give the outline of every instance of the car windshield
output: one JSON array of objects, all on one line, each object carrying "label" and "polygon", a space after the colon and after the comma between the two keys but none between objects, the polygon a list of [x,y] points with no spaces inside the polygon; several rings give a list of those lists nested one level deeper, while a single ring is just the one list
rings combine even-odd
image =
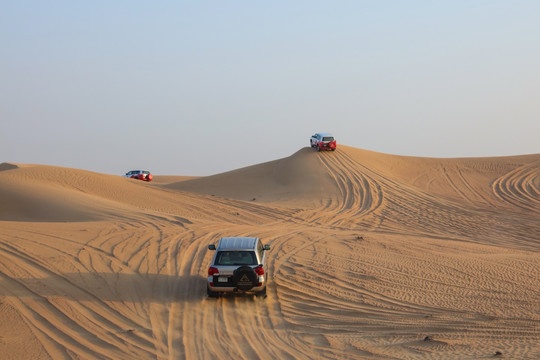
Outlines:
[{"label": "car windshield", "polygon": [[219,251],[216,256],[215,265],[257,265],[256,258],[254,252],[250,251]]},{"label": "car windshield", "polygon": [[323,137],[323,141],[334,141],[334,138],[332,137]]}]

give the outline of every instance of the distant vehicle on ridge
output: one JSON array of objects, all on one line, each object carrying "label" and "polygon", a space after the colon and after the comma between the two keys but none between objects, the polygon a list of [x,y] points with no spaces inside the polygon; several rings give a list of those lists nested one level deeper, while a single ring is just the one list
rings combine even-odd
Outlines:
[{"label": "distant vehicle on ridge", "polygon": [[150,171],[142,170],[133,170],[128,172],[122,177],[124,177],[141,180],[151,182],[153,177]]},{"label": "distant vehicle on ridge", "polygon": [[310,141],[310,146],[318,151],[324,150],[328,150],[335,151],[337,147],[337,143],[332,134],[328,133],[324,133],[320,132],[322,133],[317,133],[311,136]]}]

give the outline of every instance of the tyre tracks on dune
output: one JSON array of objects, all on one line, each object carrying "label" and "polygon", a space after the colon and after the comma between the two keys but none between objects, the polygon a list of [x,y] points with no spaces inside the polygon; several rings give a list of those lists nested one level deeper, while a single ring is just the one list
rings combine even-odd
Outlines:
[{"label": "tyre tracks on dune", "polygon": [[[521,318],[504,319],[505,311],[486,304],[498,302],[502,296],[511,304],[514,311],[520,313],[520,302],[539,295],[529,271],[536,268],[525,260],[505,260],[503,266],[520,269],[518,273],[510,275],[507,282],[503,281],[500,288],[489,281],[489,276],[484,276],[484,271],[491,272],[501,266],[497,257],[487,257],[477,264],[463,261],[457,266],[455,262],[460,256],[446,255],[452,252],[443,251],[438,259],[425,258],[424,251],[417,250],[433,245],[418,244],[412,246],[405,241],[396,243],[392,240],[381,243],[363,239],[336,237],[332,230],[320,232],[305,230],[275,246],[277,260],[273,262],[281,312],[285,321],[300,328],[308,328],[318,354],[324,354],[324,349],[319,349],[315,344],[329,343],[338,344],[340,349],[350,349],[351,353],[369,355],[370,347],[354,348],[355,338],[390,332],[398,338],[407,336],[411,328],[420,329],[427,334],[438,334],[443,337],[468,327],[470,336],[479,336],[496,343],[510,334],[533,340],[537,336],[539,320],[533,308],[529,308]],[[492,321],[481,315],[481,311],[497,313],[496,317],[501,317],[500,321]],[[527,290],[527,294],[514,294],[515,285]],[[508,322],[504,333],[500,333],[500,322]],[[442,246],[453,249],[454,245],[441,242]],[[308,342],[309,337],[303,336],[303,341]],[[342,358],[348,358],[345,351]]]},{"label": "tyre tracks on dune", "polygon": [[[73,249],[80,245],[68,239],[60,239],[56,236],[53,242],[56,246],[47,246],[46,242],[40,242],[21,236],[16,242],[2,241],[0,248],[1,264],[10,264],[9,268],[1,266],[2,281],[9,281],[14,288],[18,289],[17,294],[3,294],[24,317],[25,321],[37,337],[44,340],[43,344],[49,354],[55,354],[54,358],[69,358],[65,352],[69,351],[83,355],[87,358],[106,358],[128,359],[134,356],[149,356],[153,353],[152,338],[145,332],[131,332],[126,330],[138,328],[142,325],[136,321],[139,317],[128,311],[119,311],[113,304],[118,298],[110,293],[105,296],[90,285],[98,283],[109,287],[117,275],[107,275],[102,269],[99,273],[92,267],[106,259],[114,267],[125,269],[125,265],[99,249],[86,250],[94,253],[82,255]],[[58,262],[61,268],[69,267],[72,271],[66,274],[54,265]],[[130,282],[138,282],[132,277],[137,275],[131,271],[128,276]],[[27,251],[28,248],[34,248],[38,253]],[[49,254],[45,258],[39,252]]]},{"label": "tyre tracks on dune", "polygon": [[[374,172],[349,156],[346,152],[337,151],[333,153],[322,153],[318,154],[322,163],[334,179],[340,193],[340,197],[332,200],[326,205],[324,211],[315,211],[307,220],[322,224],[351,229],[355,228],[388,232],[400,232],[404,231],[420,234],[442,234],[447,235],[448,231],[456,233],[454,226],[462,208],[450,202],[441,202],[434,197],[379,173]],[[466,218],[468,214],[463,214],[462,218]]]},{"label": "tyre tracks on dune", "polygon": [[500,177],[493,182],[492,189],[494,196],[503,202],[517,208],[536,213],[540,213],[540,160],[532,163],[521,166]]},{"label": "tyre tracks on dune", "polygon": [[216,234],[200,235],[165,219],[151,217],[153,221],[123,221],[101,227],[85,240],[72,240],[69,236],[49,235],[46,231],[20,230],[17,238],[0,238],[0,282],[10,285],[4,288],[17,289],[14,293],[1,293],[22,316],[53,358],[71,358],[67,352],[89,359],[186,359],[182,328],[192,329],[192,324],[184,323],[191,313],[190,302],[200,302],[204,293],[204,279],[200,273],[206,253],[204,243],[208,243]]},{"label": "tyre tracks on dune", "polygon": [[459,166],[451,167],[444,166],[441,170],[444,178],[454,191],[455,193],[459,195],[462,200],[469,204],[473,205],[479,202],[490,206],[494,206],[494,201],[473,186],[471,183],[463,173],[463,170]]},{"label": "tyre tracks on dune", "polygon": [[[378,210],[383,202],[383,192],[378,182],[360,168],[358,164],[348,156],[338,151],[329,153],[317,153],[319,159],[329,175],[332,177],[339,191],[339,197],[335,198],[330,198],[324,206],[324,211],[314,211],[311,213],[304,213],[304,220],[336,227],[364,226],[374,229],[380,225],[377,216],[370,216]],[[321,176],[319,173],[312,176]]]},{"label": "tyre tracks on dune", "polygon": [[322,211],[313,211],[305,220],[338,228],[359,229],[389,232],[407,232],[419,234],[442,235],[448,235],[448,230],[456,235],[457,231],[455,225],[457,216],[468,217],[464,214],[460,215],[462,208],[450,202],[441,202],[434,197],[415,188],[394,180],[388,176],[373,171],[363,165],[343,151],[338,151],[330,153],[318,153],[319,158],[338,187],[340,196],[330,200]]},{"label": "tyre tracks on dune", "polygon": [[[335,182],[339,196],[330,198],[323,206],[322,210],[308,210],[298,215],[307,222],[338,228],[413,234],[495,244],[499,242],[503,244],[509,241],[514,241],[525,248],[536,247],[531,241],[531,231],[538,233],[540,229],[532,217],[525,219],[493,208],[494,200],[489,198],[467,181],[466,177],[459,171],[454,175],[450,175],[447,169],[443,171],[447,179],[464,200],[460,202],[434,195],[381,173],[376,172],[366,167],[343,150],[329,153],[317,153],[322,164]],[[493,184],[493,189],[500,199],[525,209],[538,209],[538,162],[515,170]],[[465,198],[476,198],[478,206],[472,206]],[[460,186],[455,181],[465,184]]]},{"label": "tyre tracks on dune", "polygon": [[[293,210],[216,197],[185,196],[193,217],[154,210],[129,218],[94,224],[59,225],[50,231],[45,224],[11,225],[10,236],[0,234],[0,282],[11,291],[0,296],[22,315],[51,358],[120,359],[203,359],[228,358],[248,359],[377,358],[422,357],[429,353],[416,350],[426,343],[410,339],[421,334],[450,337],[464,328],[468,329],[466,336],[476,336],[493,344],[518,334],[521,341],[533,343],[538,334],[537,304],[528,299],[538,297],[538,260],[523,254],[492,254],[494,250],[446,243],[452,239],[476,241],[480,238],[489,238],[490,231],[505,231],[510,238],[530,237],[529,229],[513,230],[497,216],[468,209],[465,205],[438,198],[364,166],[340,150],[330,153],[314,153],[332,177],[338,191],[319,209]],[[206,247],[222,236],[259,236],[272,246],[268,263],[270,278],[267,300],[243,296],[206,299],[206,272],[212,253]],[[493,184],[501,202],[527,211],[538,195],[538,177],[533,168],[519,173],[511,173]],[[478,261],[464,260],[455,250],[479,252]],[[506,299],[506,308],[496,309],[499,298]],[[463,197],[476,189],[472,186],[463,190]],[[510,306],[515,317],[505,316],[505,312]],[[502,268],[502,277],[496,273]]]},{"label": "tyre tracks on dune", "polygon": [[[192,301],[176,305],[182,308],[182,338],[185,345],[185,358],[213,359],[222,357],[244,359],[309,359],[314,357],[308,355],[314,351],[299,338],[287,330],[287,325],[281,312],[281,303],[278,299],[274,282],[275,256],[268,258],[267,268],[270,278],[267,298],[258,298],[251,295],[223,296],[217,299],[212,299],[201,295],[205,293],[205,280],[191,285]],[[209,264],[212,253],[206,251],[208,243],[215,243],[219,237],[227,235],[226,233],[210,232],[199,237],[182,258],[197,259],[190,264],[184,264],[184,271],[199,272]],[[256,234],[264,239],[265,243],[276,245],[276,250],[272,249],[272,254],[279,250],[282,241],[275,237],[272,230],[260,231]],[[237,228],[235,233],[239,236],[254,235],[253,230]],[[283,233],[280,237],[288,235]]]},{"label": "tyre tracks on dune", "polygon": [[[290,211],[249,203],[212,198],[211,205],[197,206],[197,214],[204,213],[202,231],[193,231],[189,221],[180,221],[174,215],[138,214],[131,218],[93,225],[92,231],[80,230],[87,226],[82,224],[63,235],[33,227],[18,226],[16,238],[0,237],[0,260],[10,268],[0,266],[1,281],[18,290],[15,294],[8,293],[0,295],[10,297],[9,303],[19,311],[53,358],[70,358],[67,351],[89,359],[159,359],[216,358],[237,346],[237,354],[265,354],[267,343],[279,345],[271,358],[306,358],[292,346],[284,346],[281,342],[285,336],[275,334],[269,311],[274,312],[272,307],[248,301],[255,316],[244,313],[242,299],[220,299],[223,307],[212,310],[215,303],[205,299],[205,279],[201,273],[210,261],[207,245],[232,232],[237,235],[252,234],[253,225],[285,221]],[[241,334],[235,341],[214,344],[208,329],[223,328],[223,324],[229,327],[224,330]],[[245,323],[261,329],[259,333],[253,334],[235,322],[235,316],[243,316]],[[210,316],[215,310],[218,314],[215,318]],[[266,340],[266,345],[260,342],[261,338]],[[195,347],[200,353],[191,352]]]},{"label": "tyre tracks on dune", "polygon": [[[265,211],[273,221],[264,223],[271,228],[281,221],[287,222],[288,229],[277,237],[259,227],[257,233],[273,244],[270,265],[271,278],[268,299],[260,301],[251,297],[224,297],[217,300],[204,297],[204,280],[197,277],[210,261],[209,254],[205,250],[207,244],[226,234],[252,235],[253,227],[243,221],[229,228],[193,233],[171,252],[169,259],[179,258],[169,271],[178,268],[177,276],[182,279],[175,291],[177,299],[166,312],[167,316],[155,317],[169,325],[161,327],[169,344],[162,346],[174,357],[212,359],[226,354],[232,358],[347,358],[352,353],[376,354],[375,350],[355,348],[355,340],[371,332],[392,330],[394,334],[406,337],[412,327],[420,327],[427,332],[450,332],[469,325],[477,335],[488,333],[495,339],[498,324],[488,324],[474,312],[464,314],[460,309],[453,309],[451,301],[445,304],[448,308],[436,306],[436,290],[447,286],[448,280],[412,275],[398,281],[393,277],[403,276],[404,269],[373,262],[364,266],[354,255],[364,250],[359,239],[342,243],[332,238],[344,230],[374,228],[381,232],[417,234],[428,234],[433,237],[469,239],[470,224],[478,226],[480,235],[488,215],[483,217],[459,204],[439,199],[393,179],[371,171],[343,153],[316,154],[330,171],[339,190],[339,196],[331,199],[324,209],[277,216],[271,206]],[[406,279],[435,290],[422,303],[407,294]],[[460,268],[430,264],[443,271],[460,275]],[[535,330],[512,328],[511,333],[523,332],[523,336],[534,336]],[[350,250],[342,249],[340,257],[327,249],[350,246]],[[353,333],[350,340],[343,340],[333,334]],[[311,229],[313,224],[324,230],[324,236]],[[372,276],[367,268],[384,276]],[[337,357],[336,343],[343,352]],[[249,203],[255,207],[247,212],[256,211],[259,205]],[[332,353],[324,352],[331,345]]]}]

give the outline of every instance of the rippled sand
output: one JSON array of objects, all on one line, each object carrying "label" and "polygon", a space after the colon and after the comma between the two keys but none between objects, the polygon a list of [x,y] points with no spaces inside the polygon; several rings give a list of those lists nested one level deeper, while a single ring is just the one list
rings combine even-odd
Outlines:
[{"label": "rippled sand", "polygon": [[[0,163],[0,349],[1,359],[480,359],[499,357],[513,359],[539,359],[540,351],[540,154],[508,157],[447,159],[401,157],[341,146],[334,152],[318,152],[306,147],[289,157],[208,177],[155,176],[155,182],[149,183],[76,169],[49,166]],[[235,296],[207,299],[205,290],[206,274],[211,255],[206,246],[223,236],[257,236],[269,245],[269,297]]]}]

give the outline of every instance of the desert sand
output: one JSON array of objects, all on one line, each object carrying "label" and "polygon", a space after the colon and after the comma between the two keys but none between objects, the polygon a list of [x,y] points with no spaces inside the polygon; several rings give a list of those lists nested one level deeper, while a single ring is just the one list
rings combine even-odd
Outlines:
[{"label": "desert sand", "polygon": [[[540,154],[486,158],[437,159],[388,155],[341,145],[336,152],[317,152],[307,147],[281,159],[207,177],[158,176],[150,183],[77,169],[40,165],[5,163],[0,165],[0,359],[444,359],[540,359]],[[207,298],[205,290],[207,270],[212,254],[206,247],[223,236],[257,236],[270,245],[268,297],[227,296],[216,299]]]}]

